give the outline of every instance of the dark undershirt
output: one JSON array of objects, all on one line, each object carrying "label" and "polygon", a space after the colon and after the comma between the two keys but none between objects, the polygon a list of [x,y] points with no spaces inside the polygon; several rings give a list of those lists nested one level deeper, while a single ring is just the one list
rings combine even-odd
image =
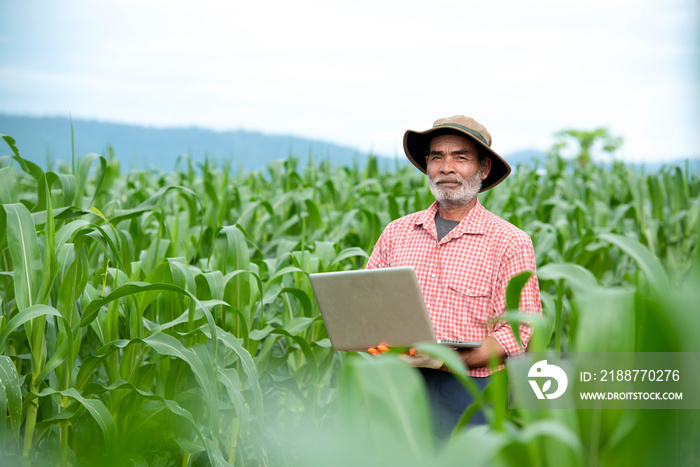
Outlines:
[{"label": "dark undershirt", "polygon": [[440,217],[437,212],[435,215],[435,223],[437,232],[438,242],[452,230],[458,225],[459,225],[460,221],[447,220]]}]

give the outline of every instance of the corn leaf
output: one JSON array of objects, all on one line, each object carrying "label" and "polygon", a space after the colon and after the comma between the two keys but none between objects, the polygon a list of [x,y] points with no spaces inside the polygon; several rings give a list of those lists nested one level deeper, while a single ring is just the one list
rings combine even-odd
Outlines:
[{"label": "corn leaf", "polygon": [[6,220],[6,231],[10,253],[15,268],[14,281],[16,302],[20,311],[39,303],[39,297],[42,279],[42,266],[41,251],[37,238],[35,227],[30,214],[25,205],[19,204],[6,204],[2,206]]}]

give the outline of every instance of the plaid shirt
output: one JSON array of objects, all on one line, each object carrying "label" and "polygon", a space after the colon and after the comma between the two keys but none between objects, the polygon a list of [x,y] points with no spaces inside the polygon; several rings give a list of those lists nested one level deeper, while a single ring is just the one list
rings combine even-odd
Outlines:
[{"label": "plaid shirt", "polygon": [[[477,203],[459,225],[438,242],[434,218],[438,208],[437,201],[428,209],[395,220],[388,225],[377,242],[365,269],[406,266],[411,266],[416,272],[436,334],[439,339],[482,341],[491,334],[505,350],[508,356],[516,356],[524,351],[518,345],[508,323],[499,317],[506,311],[505,291],[510,278],[526,270],[535,271],[534,250],[529,236],[511,224],[486,210],[477,199]],[[533,275],[521,292],[520,312],[542,315],[537,278]],[[521,339],[526,346],[532,333],[531,327],[520,324]],[[493,373],[487,368],[469,369],[470,376],[483,377]]]}]

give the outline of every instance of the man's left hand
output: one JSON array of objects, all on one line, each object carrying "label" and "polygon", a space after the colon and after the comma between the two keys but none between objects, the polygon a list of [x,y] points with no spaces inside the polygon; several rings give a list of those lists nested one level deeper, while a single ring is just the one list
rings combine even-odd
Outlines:
[{"label": "man's left hand", "polygon": [[459,352],[461,358],[468,368],[478,368],[487,366],[489,363],[489,358],[493,355],[499,363],[502,363],[505,359],[507,355],[505,350],[492,336],[487,336],[480,347],[468,349],[460,349]]}]

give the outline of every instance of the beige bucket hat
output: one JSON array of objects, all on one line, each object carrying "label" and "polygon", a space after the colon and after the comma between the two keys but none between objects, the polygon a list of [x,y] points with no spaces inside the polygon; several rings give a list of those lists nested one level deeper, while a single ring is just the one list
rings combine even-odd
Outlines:
[{"label": "beige bucket hat", "polygon": [[448,118],[442,118],[435,121],[432,128],[422,132],[411,130],[406,131],[404,138],[404,150],[409,160],[422,172],[426,173],[426,162],[425,157],[429,148],[431,139],[436,136],[444,134],[455,134],[469,138],[486,151],[486,155],[492,159],[492,166],[489,174],[482,184],[481,193],[499,184],[510,174],[511,168],[507,162],[490,147],[492,142],[491,136],[487,129],[474,119],[460,115],[456,115]]}]

